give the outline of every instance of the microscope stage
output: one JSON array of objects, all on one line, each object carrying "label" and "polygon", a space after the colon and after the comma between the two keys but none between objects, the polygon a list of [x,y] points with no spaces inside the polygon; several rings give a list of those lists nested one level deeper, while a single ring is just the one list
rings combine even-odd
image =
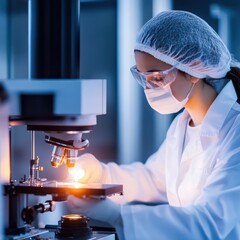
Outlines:
[{"label": "microscope stage", "polygon": [[73,195],[77,197],[90,197],[105,198],[106,196],[110,196],[116,194],[122,194],[123,190],[122,185],[116,184],[100,184],[96,183],[92,184],[83,184],[76,182],[66,182],[50,181],[42,182],[37,185],[31,185],[27,183],[5,185],[5,192],[8,194],[13,191],[17,194],[24,194],[45,195],[50,194],[56,196],[64,197],[69,195]]}]

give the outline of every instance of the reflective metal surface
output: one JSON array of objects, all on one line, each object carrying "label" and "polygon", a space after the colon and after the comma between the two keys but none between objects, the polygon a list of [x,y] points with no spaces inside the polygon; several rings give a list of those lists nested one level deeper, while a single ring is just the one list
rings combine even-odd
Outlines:
[{"label": "reflective metal surface", "polygon": [[25,183],[19,184],[13,184],[5,185],[5,193],[10,194],[14,191],[15,194],[19,194],[21,193],[39,195],[45,195],[49,194],[55,197],[63,197],[60,199],[64,200],[69,195],[73,195],[77,197],[89,197],[104,198],[111,195],[116,194],[122,194],[123,190],[123,186],[118,184],[83,184],[76,182],[65,182],[49,181],[47,182],[42,182],[41,185],[30,185],[29,183],[23,184]]}]

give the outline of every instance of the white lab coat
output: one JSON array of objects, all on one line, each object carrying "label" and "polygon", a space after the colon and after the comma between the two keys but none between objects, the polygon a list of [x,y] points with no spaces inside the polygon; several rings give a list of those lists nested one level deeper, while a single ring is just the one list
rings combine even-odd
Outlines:
[{"label": "white lab coat", "polygon": [[169,129],[166,139],[158,151],[147,160],[146,164],[136,163],[120,167],[113,163],[107,164],[111,174],[108,180],[114,183],[122,183],[124,188],[124,203],[121,209],[124,228],[124,235],[126,240],[164,239],[177,240],[181,239],[188,240],[216,239],[233,240],[240,239],[240,106],[236,101],[237,97],[231,81],[229,81],[210,107],[203,121],[199,137],[196,137],[192,151],[186,151],[182,155],[183,140],[189,116],[186,109],[176,117]]}]

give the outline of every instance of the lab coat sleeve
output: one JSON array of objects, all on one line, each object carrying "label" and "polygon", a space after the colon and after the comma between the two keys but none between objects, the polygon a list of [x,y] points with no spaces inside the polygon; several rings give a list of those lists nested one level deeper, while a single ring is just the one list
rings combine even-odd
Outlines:
[{"label": "lab coat sleeve", "polygon": [[218,151],[229,152],[219,159],[211,173],[208,177],[200,195],[192,205],[181,207],[175,207],[168,205],[158,205],[154,206],[138,205],[126,205],[122,206],[122,214],[124,235],[126,240],[149,239],[169,239],[174,240],[183,239],[188,240],[197,239],[239,239],[239,235],[233,237],[237,224],[239,228],[240,209],[239,205],[240,201],[240,150],[239,146],[240,136],[234,135],[234,143],[229,147],[225,147]]},{"label": "lab coat sleeve", "polygon": [[157,151],[148,158],[145,164],[137,162],[131,164],[118,166],[118,165],[114,163],[110,163],[107,165],[109,176],[107,180],[108,183],[123,184],[123,195],[121,200],[116,196],[117,201],[122,203],[131,202],[140,202],[149,203],[147,202],[156,203],[167,203],[166,190],[165,164],[166,150],[166,146],[169,142],[168,138],[172,135],[175,130],[179,115],[177,116],[172,123],[168,131],[167,136],[165,140]]},{"label": "lab coat sleeve", "polygon": [[[164,159],[159,158],[159,156],[164,156],[165,147],[165,143],[163,143],[159,150],[148,158],[146,165],[140,162],[136,162],[131,164],[125,165],[120,166],[114,163],[110,163],[107,165],[108,171],[107,171],[110,175],[108,182],[116,184],[123,184],[123,196],[121,197],[123,202],[134,202],[132,201],[166,203],[165,174]],[[154,170],[157,166],[158,174]]]}]

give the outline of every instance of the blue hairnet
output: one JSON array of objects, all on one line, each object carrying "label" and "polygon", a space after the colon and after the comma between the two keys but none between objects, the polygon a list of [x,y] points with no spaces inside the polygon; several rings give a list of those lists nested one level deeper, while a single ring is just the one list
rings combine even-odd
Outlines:
[{"label": "blue hairnet", "polygon": [[172,11],[166,11],[162,12],[148,21],[142,28],[138,34],[135,49],[148,53],[156,58],[181,70],[193,76],[200,78],[223,78],[234,64],[227,48],[216,32],[203,20],[194,14],[184,11]]}]

